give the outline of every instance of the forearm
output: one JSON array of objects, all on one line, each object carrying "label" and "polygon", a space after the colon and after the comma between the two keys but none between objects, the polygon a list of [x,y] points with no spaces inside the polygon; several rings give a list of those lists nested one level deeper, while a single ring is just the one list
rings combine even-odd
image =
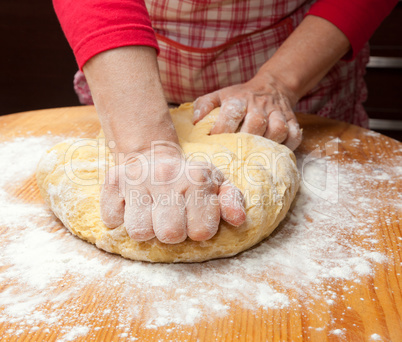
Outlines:
[{"label": "forearm", "polygon": [[177,143],[178,139],[170,117],[167,104],[164,97],[159,75],[155,49],[143,46],[130,46],[109,50],[101,53],[92,58],[84,65],[83,70],[88,82],[106,139],[115,143],[114,152],[121,152],[126,154],[150,148],[150,142],[158,140],[171,141]]},{"label": "forearm", "polygon": [[350,44],[346,36],[334,25],[328,21],[319,17],[308,15],[275,53],[272,58],[263,65],[257,75],[273,79],[278,84],[283,87],[283,91],[288,94],[293,106],[304,95],[316,85],[328,72],[349,50]]}]

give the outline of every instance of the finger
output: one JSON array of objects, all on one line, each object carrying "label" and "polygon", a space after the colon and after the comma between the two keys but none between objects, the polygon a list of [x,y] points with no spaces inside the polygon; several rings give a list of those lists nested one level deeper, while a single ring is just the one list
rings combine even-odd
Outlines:
[{"label": "finger", "polygon": [[225,179],[225,178],[222,172],[216,167],[212,164],[210,164],[211,172],[211,177],[213,184],[219,187],[224,183]]},{"label": "finger", "polygon": [[234,226],[239,226],[246,221],[246,213],[244,205],[244,198],[241,192],[238,188],[228,182],[220,187],[219,194],[219,199],[221,214],[222,219]]},{"label": "finger", "polygon": [[223,173],[216,167],[211,163],[200,162],[196,161],[192,161],[192,162],[188,164],[188,169],[186,172],[187,179],[191,185],[196,186],[202,187],[211,193],[213,192],[217,192],[218,188],[225,180]]},{"label": "finger", "polygon": [[109,170],[106,176],[105,183],[102,188],[100,198],[100,208],[101,218],[104,224],[109,228],[115,228],[123,224],[124,220],[124,197],[120,194],[119,190],[118,177],[118,167],[114,167]]},{"label": "finger", "polygon": [[284,142],[283,142],[290,150],[294,151],[300,144],[302,140],[302,131],[296,119],[295,118],[288,121],[289,130],[288,132],[288,136]]},{"label": "finger", "polygon": [[217,194],[207,194],[205,195],[200,193],[196,191],[191,191],[189,195],[186,196],[187,208],[186,206],[187,218],[187,234],[189,238],[195,241],[204,241],[213,237],[216,233],[218,231],[220,219],[220,213],[219,202]]},{"label": "finger", "polygon": [[[155,204],[152,209],[152,217],[153,227],[156,237],[162,242],[168,244],[173,244],[182,242],[187,238],[186,227],[186,223],[185,214],[186,216],[185,204],[183,195],[177,193],[176,196],[170,196],[167,194],[159,194],[159,198]],[[162,201],[163,197],[168,200],[168,203],[163,203],[166,201]]]},{"label": "finger", "polygon": [[266,131],[267,127],[268,120],[267,119],[267,115],[264,109],[259,109],[255,107],[248,111],[248,112],[241,127],[240,132],[248,133],[263,136]]},{"label": "finger", "polygon": [[241,100],[237,98],[230,98],[223,101],[219,115],[217,120],[214,126],[211,131],[211,134],[230,133],[235,132],[246,114],[246,110],[247,108],[245,100]]},{"label": "finger", "polygon": [[133,240],[138,241],[146,241],[151,239],[155,237],[152,225],[152,197],[148,194],[146,190],[139,190],[135,189],[137,190],[132,190],[128,196],[126,196],[126,202],[124,218],[124,223],[128,234]]},{"label": "finger", "polygon": [[282,111],[274,110],[269,114],[268,118],[268,122],[267,129],[264,135],[267,138],[279,143],[282,143],[287,137],[289,128],[286,120],[285,116]]},{"label": "finger", "polygon": [[193,123],[194,125],[207,115],[215,108],[219,107],[220,105],[220,100],[218,92],[214,92],[207,95],[202,96],[196,99],[193,105],[194,106]]}]

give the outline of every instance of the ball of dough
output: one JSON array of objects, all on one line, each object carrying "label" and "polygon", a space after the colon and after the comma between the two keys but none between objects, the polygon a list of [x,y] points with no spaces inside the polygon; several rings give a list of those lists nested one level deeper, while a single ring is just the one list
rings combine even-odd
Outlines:
[{"label": "ball of dough", "polygon": [[69,140],[58,144],[49,150],[40,161],[37,171],[37,182],[43,198],[54,213],[73,234],[108,252],[119,254],[126,258],[154,262],[200,262],[211,259],[232,256],[253,246],[271,234],[285,216],[296,194],[299,184],[299,175],[294,154],[286,147],[262,137],[244,133],[208,135],[219,113],[219,108],[215,109],[206,117],[194,126],[192,122],[193,107],[190,102],[170,111],[184,154],[189,158],[203,160],[207,157],[233,183],[244,193],[247,217],[245,223],[237,228],[221,220],[217,234],[208,241],[198,242],[188,239],[178,244],[164,244],[155,238],[145,242],[135,242],[127,235],[124,224],[115,229],[108,229],[103,223],[100,217],[100,190],[104,181],[106,169],[114,165],[113,158],[106,146],[105,139],[101,136],[96,139]]}]

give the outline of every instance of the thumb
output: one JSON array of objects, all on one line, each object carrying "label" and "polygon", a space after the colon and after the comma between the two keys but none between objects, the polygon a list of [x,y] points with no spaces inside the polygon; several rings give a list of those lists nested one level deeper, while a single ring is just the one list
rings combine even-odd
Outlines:
[{"label": "thumb", "polygon": [[228,182],[226,182],[219,188],[219,202],[221,211],[221,215],[222,219],[234,226],[239,226],[246,221],[246,213],[244,205],[244,198],[240,190],[236,187]]},{"label": "thumb", "polygon": [[195,124],[205,117],[207,115],[215,108],[219,107],[221,104],[218,91],[211,93],[200,97],[195,100],[194,105],[193,124]]},{"label": "thumb", "polygon": [[123,224],[124,220],[124,198],[120,195],[119,188],[118,166],[113,166],[108,172],[106,176],[105,183],[102,188],[101,192],[100,201],[100,206],[101,218],[104,224],[109,228],[115,228]]}]

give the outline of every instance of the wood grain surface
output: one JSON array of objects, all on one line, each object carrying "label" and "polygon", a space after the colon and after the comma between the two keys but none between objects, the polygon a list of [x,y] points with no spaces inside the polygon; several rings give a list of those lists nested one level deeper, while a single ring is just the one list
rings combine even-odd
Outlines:
[{"label": "wood grain surface", "polygon": [[[78,336],[69,340],[86,341],[288,341],[402,341],[402,255],[401,251],[402,235],[402,212],[400,207],[384,207],[381,214],[374,217],[373,233],[383,254],[388,258],[386,262],[376,264],[372,275],[362,276],[357,283],[342,279],[330,285],[332,291],[338,295],[332,304],[318,296],[314,301],[308,300],[296,291],[289,291],[290,304],[283,308],[272,308],[254,310],[228,302],[230,309],[226,315],[214,317],[204,317],[192,324],[173,329],[174,324],[150,330],[145,326],[141,315],[129,324],[129,339],[126,330],[121,329],[119,322],[101,315],[105,308],[120,308],[119,295],[124,289],[124,283],[105,290],[102,279],[85,287],[85,291],[75,298],[80,308],[79,312],[67,312],[58,325],[39,324],[35,331],[26,329],[21,333],[15,334],[17,324],[11,320],[0,322],[0,340],[5,341],[59,341],[66,332],[62,322],[69,322],[69,326],[80,325],[80,315],[90,311],[93,322],[85,336]],[[305,137],[297,152],[297,156],[305,155],[315,150],[325,150],[325,144],[338,137],[339,163],[354,161],[364,163],[368,160],[375,164],[402,167],[395,156],[402,153],[402,143],[352,125],[305,114],[297,114]],[[95,137],[100,127],[93,107],[73,107],[37,111],[8,115],[0,118],[0,142],[12,140],[17,137],[52,135]],[[28,203],[42,203],[33,175],[21,186],[9,185],[7,192]],[[378,195],[383,191],[396,200],[401,199],[402,181],[394,178],[393,187],[385,189],[387,182],[367,182],[366,186]],[[117,258],[88,245],[88,253],[104,262],[108,258]],[[133,288],[137,304],[145,308],[150,302]],[[69,288],[69,279],[67,275],[58,285],[59,292]],[[0,282],[0,292],[8,286]],[[101,319],[103,327],[96,329],[97,324]],[[55,229],[65,229],[59,222]],[[360,239],[357,235],[345,239]],[[5,231],[6,227],[0,227],[0,233]],[[343,333],[333,333],[335,328]]]}]

